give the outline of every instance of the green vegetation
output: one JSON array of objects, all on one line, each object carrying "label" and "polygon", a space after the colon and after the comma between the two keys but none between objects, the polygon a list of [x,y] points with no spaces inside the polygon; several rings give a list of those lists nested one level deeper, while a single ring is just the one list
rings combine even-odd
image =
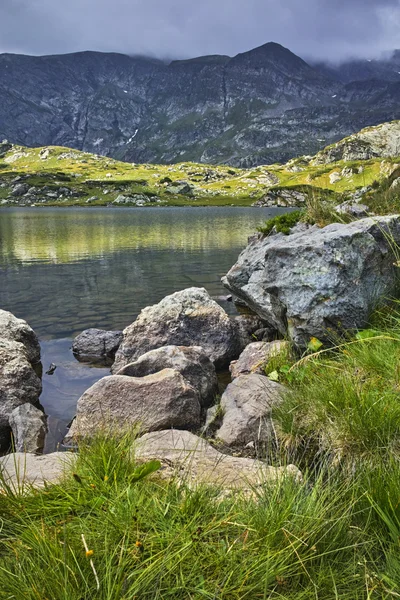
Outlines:
[{"label": "green vegetation", "polygon": [[77,460],[60,484],[23,493],[3,485],[0,507],[2,521],[0,567],[0,598],[69,600],[194,599],[241,600],[247,598],[302,600],[388,600],[400,596],[400,403],[400,313],[397,307],[374,316],[369,328],[326,350],[317,339],[311,340],[307,354],[297,357],[289,350],[271,360],[265,373],[290,389],[274,413],[276,444],[267,455],[276,464],[296,463],[303,470],[303,482],[287,478],[246,491],[227,491],[174,478],[167,480],[154,462],[140,467],[134,460],[134,441],[129,436],[116,440],[100,436],[90,444],[81,446]]},{"label": "green vegetation", "polygon": [[[399,172],[400,158],[363,160],[349,162],[341,161],[330,164],[314,164],[314,160],[309,157],[300,157],[282,165],[277,164],[243,169],[184,162],[172,165],[130,164],[105,157],[60,147],[28,148],[15,145],[0,153],[0,205],[12,205],[101,206],[110,205],[122,196],[116,205],[175,206],[222,206],[227,205],[248,206],[264,198],[268,193],[272,193],[279,206],[287,207],[307,204],[307,198],[313,196],[332,208],[342,202],[358,189],[375,185],[376,192],[385,190],[394,173]],[[28,197],[11,195],[17,182],[29,187]],[[197,116],[191,115],[175,125],[181,127],[189,126]],[[302,194],[294,201],[286,196],[289,192]],[[222,139],[221,144],[221,161],[224,151]],[[376,205],[380,202],[375,198],[371,205]],[[393,208],[393,201],[386,206]],[[181,184],[188,186],[184,191]],[[225,135],[231,136],[231,129]]]},{"label": "green vegetation", "polygon": [[283,233],[287,235],[290,233],[290,229],[296,225],[301,219],[305,213],[302,211],[293,211],[291,212],[276,216],[270,219],[266,222],[264,226],[258,228],[259,232],[267,236],[274,228],[277,233]]}]

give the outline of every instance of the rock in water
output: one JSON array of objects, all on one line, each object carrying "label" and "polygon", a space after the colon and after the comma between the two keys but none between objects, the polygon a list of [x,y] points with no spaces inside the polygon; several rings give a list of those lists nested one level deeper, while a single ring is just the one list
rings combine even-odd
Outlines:
[{"label": "rock in water", "polygon": [[135,322],[125,329],[122,343],[117,352],[113,369],[114,374],[124,366],[136,360],[142,355],[151,350],[169,345],[186,346],[201,346],[218,369],[227,365],[238,353],[238,346],[236,330],[225,311],[215,302],[203,288],[189,288],[164,298],[160,303],[143,309]]},{"label": "rock in water", "polygon": [[78,402],[76,417],[66,439],[90,436],[101,430],[115,430],[122,431],[128,429],[132,430],[136,427],[143,432],[153,431],[167,428],[188,429],[195,429],[199,427],[201,410],[198,392],[184,379],[180,373],[171,369],[165,369],[157,373],[139,378],[120,375],[106,377],[97,382],[82,395]]},{"label": "rock in water", "polygon": [[14,447],[16,452],[25,452],[36,453],[43,450],[47,430],[46,423],[46,418],[43,412],[28,403],[16,407],[10,415],[9,422],[13,433]]},{"label": "rock in water", "polygon": [[158,372],[166,368],[170,368],[180,373],[190,384],[194,389],[198,391],[202,407],[208,407],[213,403],[218,392],[218,381],[214,365],[206,355],[201,347],[170,346],[166,346],[161,348],[150,351],[142,356],[136,361],[122,368],[116,375],[126,375],[132,377],[141,377]]},{"label": "rock in water", "polygon": [[285,390],[283,386],[270,380],[264,376],[256,374],[238,376],[226,389],[221,399],[220,406],[224,416],[221,427],[217,430],[215,437],[229,446],[240,446],[252,443],[265,443],[271,440],[273,435],[273,429],[271,415],[271,409],[280,402]]},{"label": "rock in water", "polygon": [[78,358],[88,360],[92,359],[99,360],[114,359],[115,354],[118,349],[123,337],[122,331],[108,331],[93,328],[85,330],[74,339],[72,347],[73,352]]},{"label": "rock in water", "polygon": [[381,301],[386,301],[396,293],[399,269],[393,248],[400,243],[400,216],[395,216],[368,218],[348,224],[332,224],[322,229],[292,234],[253,238],[222,282],[232,292],[244,300],[254,311],[282,334],[288,334],[299,347],[305,347],[312,336],[329,343],[333,334],[347,330],[364,328],[372,311]]}]

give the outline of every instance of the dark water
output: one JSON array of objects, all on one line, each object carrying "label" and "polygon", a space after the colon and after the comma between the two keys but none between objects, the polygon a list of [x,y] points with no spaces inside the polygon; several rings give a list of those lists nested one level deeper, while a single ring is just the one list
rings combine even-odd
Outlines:
[{"label": "dark water", "polygon": [[[70,350],[72,338],[86,328],[122,329],[133,321],[143,307],[156,303],[166,295],[191,286],[205,287],[212,296],[225,294],[219,278],[228,271],[245,245],[248,237],[267,218],[285,210],[222,207],[215,208],[93,209],[33,209],[1,209],[0,214],[0,306],[27,320],[41,339],[44,372],[53,361],[58,367],[53,375],[43,375],[44,389],[41,400],[48,414],[66,420],[73,417],[77,399],[96,380],[108,373],[107,369],[93,368],[75,361]],[[235,310],[228,302],[223,307],[229,311]]]}]

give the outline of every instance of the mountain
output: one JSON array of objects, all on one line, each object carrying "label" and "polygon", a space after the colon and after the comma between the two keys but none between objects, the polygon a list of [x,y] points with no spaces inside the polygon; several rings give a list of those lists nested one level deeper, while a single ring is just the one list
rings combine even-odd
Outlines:
[{"label": "mountain", "polygon": [[353,75],[344,76],[333,73],[330,67],[309,64],[279,44],[269,43],[231,58],[227,56],[209,56],[167,63],[153,59],[110,53],[86,52],[66,55],[38,57],[4,54],[0,56],[0,137],[25,146],[66,146],[131,162],[175,163],[185,161],[233,165],[243,167],[285,161],[299,154],[313,154],[322,148],[362,128],[400,117],[400,81],[377,74],[374,79],[361,80]]}]

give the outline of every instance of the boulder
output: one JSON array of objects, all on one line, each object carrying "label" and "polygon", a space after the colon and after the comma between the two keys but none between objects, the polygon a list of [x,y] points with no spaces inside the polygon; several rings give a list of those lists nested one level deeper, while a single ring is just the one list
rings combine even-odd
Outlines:
[{"label": "boulder", "polygon": [[169,430],[153,433],[149,433],[138,439],[133,449],[136,459],[143,460],[158,460],[164,465],[164,469],[159,473],[166,478],[178,476],[187,483],[218,485],[224,489],[251,490],[266,483],[277,483],[285,477],[293,477],[296,481],[301,481],[301,473],[293,464],[286,467],[271,467],[260,461],[247,458],[242,458],[225,455],[219,452],[203,439],[187,431],[180,431]]},{"label": "boulder", "polygon": [[335,207],[335,211],[339,214],[346,214],[358,218],[367,217],[369,210],[367,206],[363,204],[355,203],[350,202],[352,201],[347,201]]},{"label": "boulder", "polygon": [[32,365],[40,362],[40,346],[39,341],[33,329],[29,326],[27,322],[14,316],[12,313],[0,309],[0,340],[6,340],[19,342],[23,344],[25,348],[26,357]]},{"label": "boulder", "polygon": [[46,484],[59,483],[70,466],[75,459],[75,455],[63,452],[57,452],[46,455],[38,455],[31,453],[16,452],[0,458],[0,467],[4,483],[17,492],[21,492],[25,489],[29,490],[32,486],[35,488],[43,488]]},{"label": "boulder", "polygon": [[168,345],[185,346],[201,346],[207,355],[217,368],[222,368],[228,365],[230,361],[238,355],[238,347],[236,331],[227,314],[209,295],[204,288],[189,288],[166,297],[157,304],[143,309],[135,322],[125,329],[123,340],[116,354],[115,362],[113,366],[113,373],[117,372],[124,366],[136,360],[148,351]]},{"label": "boulder", "polygon": [[228,446],[242,446],[252,443],[266,443],[273,439],[274,431],[271,416],[272,408],[280,402],[285,390],[283,386],[270,380],[266,377],[258,374],[238,376],[226,389],[221,399],[220,408],[223,414],[222,424],[214,436]]},{"label": "boulder", "polygon": [[9,420],[13,435],[14,448],[16,452],[23,452],[36,453],[42,451],[44,447],[45,438],[47,430],[46,423],[46,418],[43,412],[28,403],[16,407],[11,413]]},{"label": "boulder", "polygon": [[396,293],[399,273],[394,247],[400,243],[400,216],[393,215],[384,217],[367,218],[347,224],[332,224],[324,228],[285,236],[281,235],[253,238],[222,282],[234,294],[242,298],[255,312],[283,335],[287,334],[299,347],[306,347],[311,337],[315,337],[326,343],[332,342],[332,338],[346,330],[361,329],[366,326],[371,313],[378,304],[389,299]]},{"label": "boulder", "polygon": [[28,192],[30,186],[28,184],[22,183],[18,183],[20,184],[15,185],[12,190],[11,192],[11,196],[15,197],[19,197],[24,195],[24,194]]},{"label": "boulder", "polygon": [[200,401],[202,407],[207,407],[214,403],[216,395],[218,394],[218,381],[214,365],[207,356],[201,347],[169,346],[166,346],[150,351],[142,356],[134,362],[127,365],[118,371],[117,375],[123,375],[131,377],[143,377],[161,371],[166,368],[173,369],[181,374],[198,393]]},{"label": "boulder", "polygon": [[198,392],[186,381],[180,373],[171,369],[165,369],[157,373],[138,378],[121,375],[115,375],[106,377],[97,382],[82,395],[78,402],[76,417],[66,439],[90,436],[101,430],[115,430],[120,431],[137,428],[144,432],[159,430],[169,428],[195,429],[199,427],[201,410]]},{"label": "boulder", "polygon": [[72,347],[73,353],[79,358],[90,360],[90,359],[101,360],[113,360],[122,340],[123,336],[122,331],[107,331],[93,328],[85,330],[74,339]]},{"label": "boulder", "polygon": [[33,369],[27,357],[25,346],[21,343],[0,338],[0,448],[4,450],[8,448],[10,441],[11,428],[9,422],[9,417],[13,410],[19,406],[26,403],[34,404],[38,403],[42,388],[41,381]]},{"label": "boulder", "polygon": [[286,341],[279,340],[271,342],[254,342],[248,345],[241,354],[238,360],[232,361],[229,368],[233,380],[241,375],[247,375],[253,373],[265,375],[265,368],[271,358],[278,355],[285,349],[290,348],[290,344]]}]

